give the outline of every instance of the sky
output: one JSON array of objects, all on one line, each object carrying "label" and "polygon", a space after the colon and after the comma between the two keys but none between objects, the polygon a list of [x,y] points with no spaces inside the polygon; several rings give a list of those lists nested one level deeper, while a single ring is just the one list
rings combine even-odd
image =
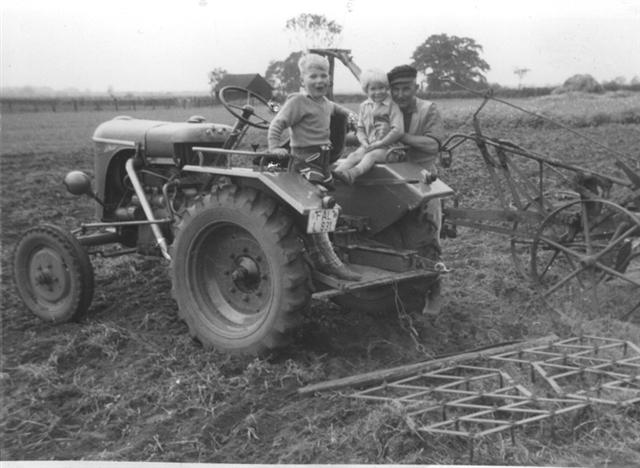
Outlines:
[{"label": "sky", "polygon": [[[102,93],[111,88],[116,94],[131,91],[207,91],[207,71],[220,67],[231,73],[264,73],[270,61],[283,59],[300,46],[285,29],[286,20],[302,13],[321,14],[344,26],[339,47],[351,49],[355,60],[361,68],[389,69],[396,65],[410,62],[413,51],[431,35],[440,33],[472,38],[483,47],[482,57],[492,68],[486,75],[489,82],[509,86],[518,85],[515,68],[529,68],[522,85],[557,85],[573,74],[589,73],[602,82],[622,76],[628,81],[640,74],[640,0],[628,0],[318,0],[2,0],[0,23],[0,87],[45,86],[57,89],[74,88]],[[354,91],[360,88],[344,69],[336,74],[336,91]]]}]

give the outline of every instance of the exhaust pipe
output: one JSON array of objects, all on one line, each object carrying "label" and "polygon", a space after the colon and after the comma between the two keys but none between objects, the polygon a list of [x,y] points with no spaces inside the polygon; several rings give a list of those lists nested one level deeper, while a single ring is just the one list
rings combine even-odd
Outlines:
[{"label": "exhaust pipe", "polygon": [[[156,221],[153,212],[144,192],[143,188],[133,166],[134,162],[134,158],[130,158],[126,163],[125,168],[134,188],[135,192],[138,197],[143,210],[147,218],[151,222]],[[157,223],[152,223],[151,226],[152,231],[157,241],[159,247],[164,258],[171,261],[167,243]]]}]

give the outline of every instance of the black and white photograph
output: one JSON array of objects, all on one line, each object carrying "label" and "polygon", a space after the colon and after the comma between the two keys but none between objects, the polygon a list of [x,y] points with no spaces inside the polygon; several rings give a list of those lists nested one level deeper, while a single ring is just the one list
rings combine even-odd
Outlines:
[{"label": "black and white photograph", "polygon": [[13,468],[257,465],[568,466],[618,468],[640,466],[640,1],[376,0],[5,0],[0,7],[0,346],[0,465]]}]

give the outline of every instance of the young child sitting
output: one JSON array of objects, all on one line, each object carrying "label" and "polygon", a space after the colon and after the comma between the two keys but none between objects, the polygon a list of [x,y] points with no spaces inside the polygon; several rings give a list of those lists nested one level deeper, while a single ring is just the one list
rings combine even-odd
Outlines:
[{"label": "young child sitting", "polygon": [[[361,77],[361,85],[368,97],[360,106],[356,135],[360,143],[359,147],[345,158],[338,161],[333,172],[336,178],[350,184],[359,176],[368,171],[377,162],[386,162],[388,153],[394,148],[394,143],[398,142],[404,132],[403,115],[399,108],[391,99],[389,95],[389,86],[386,73],[380,70],[366,70]],[[382,129],[388,129],[387,133]]]},{"label": "young child sitting", "polygon": [[[301,76],[304,92],[291,94],[270,124],[268,135],[269,152],[286,156],[287,150],[279,146],[282,140],[282,134],[286,129],[290,129],[290,147],[293,158],[292,167],[311,182],[325,185],[331,181],[329,168],[330,122],[332,114],[350,115],[352,111],[331,101],[326,97],[330,84],[328,59],[315,53],[302,56],[298,64]],[[360,275],[348,269],[337,256],[333,249],[327,233],[318,233],[307,236],[310,242],[307,249],[315,268],[324,273],[342,279],[354,281],[360,279]]]}]

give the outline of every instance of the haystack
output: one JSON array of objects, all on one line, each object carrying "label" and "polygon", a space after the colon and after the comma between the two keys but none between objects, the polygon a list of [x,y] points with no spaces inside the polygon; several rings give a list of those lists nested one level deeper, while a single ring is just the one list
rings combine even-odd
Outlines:
[{"label": "haystack", "polygon": [[599,93],[603,92],[603,88],[590,74],[576,74],[566,80],[563,85],[553,90],[553,94],[572,92]]}]

